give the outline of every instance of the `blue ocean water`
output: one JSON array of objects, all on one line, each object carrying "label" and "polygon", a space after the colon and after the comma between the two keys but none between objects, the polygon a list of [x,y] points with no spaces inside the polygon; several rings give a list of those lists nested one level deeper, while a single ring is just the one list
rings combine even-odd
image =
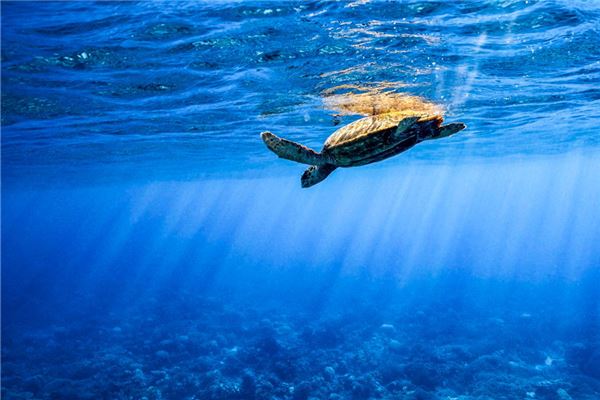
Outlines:
[{"label": "blue ocean water", "polygon": [[[0,2],[2,33],[2,399],[461,399],[599,399],[600,391],[600,3],[593,1],[539,1],[389,2],[361,0],[308,2]],[[318,149],[330,133],[362,116],[328,108],[328,94],[355,91],[359,87],[418,96],[444,107],[446,122],[464,121],[468,128],[448,138],[422,143],[394,158],[368,166],[338,170],[317,186],[301,189],[302,165],[279,159],[265,148],[258,133],[267,130]]]}]

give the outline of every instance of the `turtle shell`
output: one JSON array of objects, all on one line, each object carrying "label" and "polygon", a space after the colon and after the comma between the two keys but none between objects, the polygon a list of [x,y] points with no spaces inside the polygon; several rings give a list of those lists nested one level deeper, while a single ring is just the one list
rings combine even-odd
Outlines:
[{"label": "turtle shell", "polygon": [[[323,148],[323,152],[330,155],[336,162],[337,166],[355,166],[367,164],[385,159],[400,153],[415,145],[421,139],[432,136],[432,130],[439,128],[443,118],[438,115],[421,115],[408,111],[389,113],[366,117],[353,122],[339,129],[330,136],[326,141]],[[403,132],[397,132],[399,122],[408,117],[419,117],[417,122]]]}]

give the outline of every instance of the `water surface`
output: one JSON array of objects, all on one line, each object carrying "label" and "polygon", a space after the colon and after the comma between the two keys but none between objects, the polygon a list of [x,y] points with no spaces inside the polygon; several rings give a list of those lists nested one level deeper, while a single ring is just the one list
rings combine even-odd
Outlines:
[{"label": "water surface", "polygon": [[[387,82],[393,90],[419,95],[446,106],[450,118],[460,118],[470,129],[453,139],[416,149],[395,163],[413,159],[442,162],[462,158],[546,155],[584,149],[585,153],[598,151],[599,81],[599,10],[593,2],[576,1],[438,2],[357,2],[212,2],[70,3],[34,2],[3,2],[2,99],[3,154],[5,178],[27,175],[99,174],[98,165],[122,177],[144,167],[139,176],[196,176],[204,172],[221,172],[280,167],[257,139],[258,132],[267,129],[318,147],[335,128],[332,113],[322,107],[323,92],[339,85],[376,85]],[[358,117],[346,115],[340,122],[346,123]]]}]

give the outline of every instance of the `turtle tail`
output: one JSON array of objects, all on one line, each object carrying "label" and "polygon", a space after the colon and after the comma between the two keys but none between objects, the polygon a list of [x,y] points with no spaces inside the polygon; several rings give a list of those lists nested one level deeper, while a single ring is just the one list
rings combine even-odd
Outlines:
[{"label": "turtle tail", "polygon": [[285,139],[279,137],[270,132],[262,132],[261,137],[267,147],[281,158],[290,160],[309,165],[325,165],[327,162],[326,157],[319,153],[307,147],[292,141]]}]

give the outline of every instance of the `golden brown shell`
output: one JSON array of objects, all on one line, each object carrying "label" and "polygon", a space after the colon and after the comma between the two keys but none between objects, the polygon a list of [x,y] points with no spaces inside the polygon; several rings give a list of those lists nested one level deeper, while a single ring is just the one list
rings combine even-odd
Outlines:
[{"label": "golden brown shell", "polygon": [[[413,116],[419,116],[419,122],[441,117],[437,115],[420,115],[416,114],[411,110],[400,111],[377,115],[362,118],[343,127],[334,132],[326,141],[324,145],[324,149],[330,149],[330,148],[364,140],[370,136],[395,127],[405,118]],[[372,149],[375,151],[378,149]]]}]

